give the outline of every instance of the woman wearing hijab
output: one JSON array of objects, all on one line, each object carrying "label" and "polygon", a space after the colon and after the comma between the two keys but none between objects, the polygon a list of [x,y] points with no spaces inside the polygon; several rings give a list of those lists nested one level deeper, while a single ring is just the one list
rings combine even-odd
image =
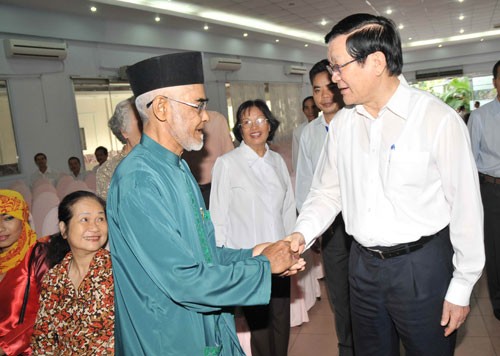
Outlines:
[{"label": "woman wearing hijab", "polygon": [[27,204],[20,193],[10,190],[0,190],[0,355],[31,355],[30,341],[39,305],[39,297],[41,281],[48,267],[45,261],[45,244],[37,240],[37,236],[28,223],[29,213]]}]

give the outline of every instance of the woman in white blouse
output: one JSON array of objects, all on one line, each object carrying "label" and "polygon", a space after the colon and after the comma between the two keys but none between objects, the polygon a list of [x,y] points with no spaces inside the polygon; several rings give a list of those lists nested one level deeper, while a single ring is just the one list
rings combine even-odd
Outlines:
[{"label": "woman in white blouse", "polygon": [[[249,248],[259,243],[277,241],[292,232],[296,218],[295,203],[289,174],[285,163],[279,154],[270,150],[267,144],[273,137],[279,125],[279,121],[272,114],[263,100],[249,100],[240,105],[236,114],[237,121],[232,133],[241,143],[238,148],[218,158],[213,169],[210,209],[218,246],[226,246],[232,248]],[[290,324],[290,281],[288,277],[284,278],[274,276],[272,282],[272,291],[269,305],[244,308],[244,313],[251,331],[251,346],[252,356],[287,355]]]}]

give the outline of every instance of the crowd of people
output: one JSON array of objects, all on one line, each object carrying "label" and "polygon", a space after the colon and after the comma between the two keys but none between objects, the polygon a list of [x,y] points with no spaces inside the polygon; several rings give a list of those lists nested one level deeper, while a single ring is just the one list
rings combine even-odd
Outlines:
[{"label": "crowd of people", "polygon": [[[201,52],[176,53],[146,59],[129,67],[127,73],[134,96],[119,103],[108,125],[124,146],[120,154],[108,160],[105,147],[97,147],[96,194],[82,189],[65,195],[57,206],[58,232],[39,239],[30,222],[30,212],[25,196],[13,190],[0,190],[0,355],[228,355],[281,356],[289,351],[291,276],[305,277],[314,263],[309,251],[320,242],[329,298],[334,309],[339,355],[399,355],[400,343],[409,355],[453,355],[457,333],[469,314],[471,292],[486,263],[489,290],[495,317],[500,320],[500,251],[498,214],[500,198],[500,142],[496,136],[500,127],[500,60],[493,67],[493,81],[498,98],[472,112],[466,126],[457,112],[430,94],[414,89],[400,79],[403,63],[401,41],[394,22],[384,17],[358,13],[340,20],[325,37],[328,59],[321,60],[309,71],[313,94],[302,102],[307,123],[294,134],[295,193],[284,159],[268,147],[281,124],[262,99],[247,100],[238,107],[233,133],[240,145],[233,149],[225,120],[216,123],[217,113],[207,112]],[[61,176],[48,166],[46,154],[38,153],[34,158],[39,169],[31,177],[32,186],[41,178],[55,185]],[[242,347],[235,328],[234,313],[239,306],[251,333],[249,349]],[[84,179],[79,157],[70,157],[67,163],[74,179]],[[202,149],[205,144],[204,161],[196,152]]]}]

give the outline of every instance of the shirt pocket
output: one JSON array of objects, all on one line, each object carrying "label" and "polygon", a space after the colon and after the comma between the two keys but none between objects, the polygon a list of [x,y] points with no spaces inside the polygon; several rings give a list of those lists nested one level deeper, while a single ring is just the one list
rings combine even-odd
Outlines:
[{"label": "shirt pocket", "polygon": [[428,152],[402,152],[392,151],[391,154],[389,163],[388,184],[391,191],[398,192],[404,192],[410,190],[416,190],[420,191],[425,185],[427,176],[430,153]]}]

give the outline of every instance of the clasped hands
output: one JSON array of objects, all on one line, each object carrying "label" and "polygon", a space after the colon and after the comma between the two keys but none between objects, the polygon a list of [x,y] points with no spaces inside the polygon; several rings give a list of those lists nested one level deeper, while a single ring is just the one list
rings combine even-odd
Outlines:
[{"label": "clasped hands", "polygon": [[305,245],[305,241],[303,235],[299,233],[293,233],[282,240],[272,243],[265,243],[254,246],[253,253],[254,256],[262,254],[267,257],[271,265],[271,272],[274,274],[278,274],[281,276],[289,276],[297,274],[299,272],[304,270],[306,262],[299,255],[304,251]]}]

